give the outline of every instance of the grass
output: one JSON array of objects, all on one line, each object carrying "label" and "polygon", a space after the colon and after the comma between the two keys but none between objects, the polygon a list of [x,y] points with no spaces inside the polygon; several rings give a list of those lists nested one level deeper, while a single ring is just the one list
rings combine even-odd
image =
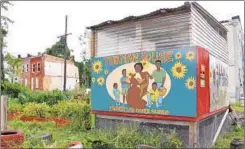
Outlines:
[{"label": "grass", "polygon": [[[25,122],[18,120],[13,120],[8,122],[8,127],[11,129],[18,129],[24,131],[25,137],[25,141],[22,147],[25,148],[68,148],[68,144],[72,141],[80,141],[83,145],[84,148],[94,148],[95,142],[100,145],[99,147],[100,149],[102,144],[108,148],[135,148],[135,145],[140,144],[145,144],[159,147],[163,145],[161,143],[164,139],[166,142],[164,145],[174,146],[175,145],[179,145],[183,144],[177,140],[176,141],[176,137],[170,138],[169,135],[162,135],[159,130],[146,132],[144,129],[142,134],[138,129],[131,130],[126,127],[122,126],[117,130],[112,132],[107,132],[100,130],[81,131],[75,130],[71,127],[67,127],[57,128],[53,122],[47,122],[43,123],[35,122]],[[51,133],[54,141],[50,143],[44,142],[37,139],[27,137],[30,135],[40,135],[46,133]],[[171,140],[167,142],[166,140]]]},{"label": "grass", "polygon": [[232,103],[231,106],[234,111],[239,112],[243,112],[244,111],[244,107],[242,107],[240,103],[236,102],[237,103]]},{"label": "grass", "polygon": [[[234,126],[231,132],[228,132],[221,136],[219,136],[215,144],[215,148],[229,148],[230,146],[231,141],[235,138],[244,139],[244,127],[240,126]],[[244,111],[244,107],[242,107],[240,103],[232,103],[231,105],[233,110],[236,112],[242,112]]]},{"label": "grass", "polygon": [[234,127],[232,132],[228,132],[226,133],[222,136],[218,138],[215,144],[215,148],[229,148],[230,146],[231,141],[235,138],[238,138],[243,139],[244,137],[244,127],[240,127],[236,126],[237,127]]}]

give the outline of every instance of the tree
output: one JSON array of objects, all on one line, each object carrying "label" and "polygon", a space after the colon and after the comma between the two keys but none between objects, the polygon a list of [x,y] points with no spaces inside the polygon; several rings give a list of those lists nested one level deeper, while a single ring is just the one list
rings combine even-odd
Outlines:
[{"label": "tree", "polygon": [[10,76],[11,80],[12,84],[15,76],[19,76],[21,72],[22,59],[21,58],[17,58],[12,55],[9,53],[7,53],[7,54],[4,58],[7,63],[10,66],[4,69],[6,70],[4,72]]},{"label": "tree", "polygon": [[[4,80],[4,68],[3,61],[4,61],[3,50],[2,52],[3,47],[6,47],[6,41],[5,43],[4,39],[6,36],[8,32],[8,23],[13,23],[13,21],[9,18],[7,16],[3,16],[1,12],[1,24],[4,24],[1,27],[1,34],[0,38],[1,42],[0,41],[1,45],[0,43],[1,51],[0,50],[1,61],[1,80]],[[8,1],[0,1],[1,6],[2,10],[7,11],[8,11],[8,7],[13,5],[11,4],[13,3],[11,3]]]},{"label": "tree", "polygon": [[88,53],[89,49],[89,33],[86,29],[83,34],[78,37],[80,38],[78,38],[80,42],[81,48],[82,46],[81,58],[82,56],[82,62],[78,63],[77,64],[79,71],[79,75],[80,85],[85,85],[86,87],[90,87],[91,85],[91,73],[90,62],[90,58]]},{"label": "tree", "polygon": [[[56,42],[54,45],[53,44],[51,48],[47,48],[44,53],[45,54],[46,54],[62,58],[64,58],[64,45],[63,43],[59,41],[60,42]],[[70,55],[72,54],[70,53],[74,51],[68,48],[66,49],[67,59],[70,60],[74,60],[74,56]]]}]

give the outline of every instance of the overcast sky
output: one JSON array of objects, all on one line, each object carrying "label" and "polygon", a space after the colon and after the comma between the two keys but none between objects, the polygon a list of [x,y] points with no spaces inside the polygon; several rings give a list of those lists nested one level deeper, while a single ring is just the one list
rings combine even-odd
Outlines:
[{"label": "overcast sky", "polygon": [[[148,1],[137,1],[133,2],[127,1],[116,2],[108,1],[93,2],[83,1],[54,1],[50,2],[46,1],[21,1],[17,2],[13,2],[14,6],[10,7],[6,15],[16,22],[9,26],[9,33],[7,39],[8,47],[3,49],[16,55],[20,54],[25,57],[27,53],[35,55],[39,52],[42,52],[53,44],[58,41],[57,36],[64,34],[65,26],[65,15],[68,14],[68,32],[73,33],[68,38],[68,46],[75,51],[75,59],[80,62],[81,58],[80,56],[81,50],[79,43],[78,36],[84,32],[85,27],[99,23],[108,20],[116,20],[121,19],[130,15],[140,15],[145,14],[160,8],[170,8],[177,7],[183,4],[185,1],[158,1],[152,2]],[[213,2],[209,1],[199,1],[198,3],[208,11],[216,18],[219,20],[226,20],[236,15],[240,15],[242,24],[244,24],[244,1],[217,1]]]}]

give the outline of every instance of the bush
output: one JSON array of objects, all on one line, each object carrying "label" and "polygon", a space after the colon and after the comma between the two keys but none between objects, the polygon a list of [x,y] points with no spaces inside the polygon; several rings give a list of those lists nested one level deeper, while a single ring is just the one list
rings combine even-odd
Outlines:
[{"label": "bush", "polygon": [[24,94],[30,92],[30,90],[28,88],[21,85],[17,83],[11,83],[7,81],[3,81],[1,85],[3,94],[7,95],[13,98],[18,98],[19,94]]},{"label": "bush", "polygon": [[23,115],[25,116],[29,116],[43,118],[49,117],[50,115],[51,108],[45,103],[39,103],[41,104],[33,103],[28,103],[24,105],[23,111]]},{"label": "bush", "polygon": [[72,127],[75,129],[79,129],[83,131],[91,129],[91,116],[90,112],[91,112],[90,104],[82,103],[71,102],[69,103],[68,104],[68,108],[69,106],[68,110],[72,112],[70,113],[69,113],[72,118],[72,125],[73,123]]},{"label": "bush", "polygon": [[19,99],[22,104],[27,102],[44,103],[44,102],[51,106],[56,104],[60,101],[63,100],[67,100],[71,98],[71,94],[69,92],[65,92],[58,90],[55,90],[51,91],[35,91],[28,94],[26,96],[22,94],[23,95],[19,95]]},{"label": "bush", "polygon": [[15,99],[10,99],[9,103],[8,104],[8,113],[11,113],[22,112],[22,105]]},{"label": "bush", "polygon": [[52,116],[62,118],[60,117],[64,118],[68,118],[69,116],[69,112],[68,108],[69,110],[68,102],[63,100],[64,101],[59,101],[57,104],[53,105],[51,110],[52,112]]}]

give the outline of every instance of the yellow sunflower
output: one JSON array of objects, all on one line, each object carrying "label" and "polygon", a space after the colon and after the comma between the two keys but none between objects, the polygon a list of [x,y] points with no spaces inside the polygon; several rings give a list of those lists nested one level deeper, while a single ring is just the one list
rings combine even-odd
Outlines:
[{"label": "yellow sunflower", "polygon": [[182,56],[181,52],[177,52],[175,56],[176,59],[181,59],[182,57]]},{"label": "yellow sunflower", "polygon": [[189,77],[186,81],[185,85],[189,90],[193,90],[196,86],[196,81],[194,77]]},{"label": "yellow sunflower", "polygon": [[92,81],[94,84],[96,80],[93,76]]},{"label": "yellow sunflower", "polygon": [[149,68],[149,61],[147,60],[142,60],[141,62],[143,66],[143,68]]},{"label": "yellow sunflower", "polygon": [[132,74],[133,75],[136,73],[132,70],[131,70],[129,71],[128,71],[127,75],[130,79]]},{"label": "yellow sunflower", "polygon": [[93,71],[96,73],[98,73],[102,71],[102,65],[101,61],[96,61],[94,62],[92,68],[93,66]]},{"label": "yellow sunflower", "polygon": [[106,69],[104,72],[105,76],[106,75],[108,74],[108,70]]},{"label": "yellow sunflower", "polygon": [[195,57],[195,53],[192,51],[188,51],[186,55],[186,59],[190,60],[191,62]]},{"label": "yellow sunflower", "polygon": [[99,77],[97,80],[98,85],[102,86],[103,85],[105,81],[103,77]]},{"label": "yellow sunflower", "polygon": [[185,65],[180,62],[176,62],[172,68],[171,69],[172,73],[175,78],[180,79],[184,77],[186,72],[187,72],[187,70],[186,65]]}]

